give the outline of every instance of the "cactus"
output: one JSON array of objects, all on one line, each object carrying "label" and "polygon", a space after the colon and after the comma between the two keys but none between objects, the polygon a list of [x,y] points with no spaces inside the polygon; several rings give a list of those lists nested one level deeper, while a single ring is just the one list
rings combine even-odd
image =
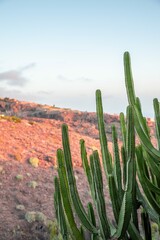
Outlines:
[{"label": "cactus", "polygon": [[[100,89],[96,91],[96,108],[102,157],[102,166],[98,152],[94,150],[88,158],[85,145],[85,141],[81,138],[80,144],[82,163],[88,182],[92,199],[93,199],[93,205],[89,202],[86,210],[81,202],[76,184],[76,180],[73,172],[72,159],[69,140],[68,128],[66,124],[62,124],[62,141],[63,149],[57,149],[58,173],[58,177],[55,178],[55,185],[54,202],[57,219],[61,233],[63,239],[71,239],[82,240],[87,239],[85,232],[89,233],[90,239],[95,240],[107,240],[111,239],[134,240],[148,240],[152,239],[151,226],[151,221],[155,223],[159,226],[160,210],[160,112],[159,102],[155,98],[153,102],[155,113],[157,148],[151,143],[150,131],[147,125],[147,120],[143,115],[140,100],[136,96],[134,88],[129,52],[124,52],[124,63],[125,81],[129,105],[127,108],[126,119],[123,113],[120,113],[120,124],[123,144],[121,149],[118,144],[118,137],[115,125],[112,125],[113,156],[109,151],[103,116],[103,110],[101,93]],[[102,175],[102,167],[103,167],[108,186],[113,213],[115,220],[113,225],[108,217],[107,210],[105,202],[109,200],[104,198],[104,181]],[[140,140],[140,144],[136,146],[135,139],[135,134],[137,134]],[[76,224],[75,215],[78,217],[80,224]],[[141,213],[141,221],[139,221],[138,213]]]}]

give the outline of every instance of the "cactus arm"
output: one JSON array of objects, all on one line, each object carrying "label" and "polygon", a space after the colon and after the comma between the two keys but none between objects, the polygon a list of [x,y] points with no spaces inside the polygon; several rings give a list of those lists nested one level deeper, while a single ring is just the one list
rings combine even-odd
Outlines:
[{"label": "cactus arm", "polygon": [[84,140],[80,140],[81,156],[83,167],[85,171],[89,185],[91,193],[92,198],[94,198],[95,197],[94,192],[94,186],[92,178],[91,170],[88,162],[86,149]]},{"label": "cactus arm", "polygon": [[68,222],[69,225],[71,230],[71,234],[78,240],[83,240],[82,236],[75,223],[73,214],[71,206],[69,194],[68,190],[69,186],[67,185],[66,172],[64,165],[63,153],[61,149],[58,149],[57,152],[58,168],[59,166],[58,170],[59,180],[61,193],[63,204],[64,209]]},{"label": "cactus arm", "polygon": [[124,146],[122,146],[121,149],[121,155],[123,166],[123,184],[125,187],[126,181],[126,170],[127,162],[126,151]]},{"label": "cactus arm", "polygon": [[145,210],[146,210],[150,217],[152,221],[157,223],[158,225],[159,223],[159,215],[157,213],[150,204],[146,196],[141,193],[138,186],[137,187],[137,194],[138,200],[141,204]]},{"label": "cactus arm", "polygon": [[142,210],[141,215],[143,230],[144,228],[145,238],[147,240],[151,240],[152,238],[151,227],[149,217],[147,212],[143,209]]},{"label": "cactus arm", "polygon": [[132,197],[130,192],[126,191],[124,194],[124,195],[120,211],[118,224],[117,231],[115,236],[120,239],[122,239],[125,235],[126,231],[128,228],[131,216],[132,206]]},{"label": "cactus arm", "polygon": [[55,215],[58,222],[59,222],[59,210],[58,209],[59,205],[58,205],[60,201],[59,200],[58,185],[57,187],[58,183],[59,185],[58,180],[56,176],[54,179],[54,185],[55,189],[54,196],[54,203]]},{"label": "cactus arm", "polygon": [[128,231],[132,240],[143,240],[143,239],[140,235],[137,229],[133,223],[131,222],[128,227]]},{"label": "cactus arm", "polygon": [[148,137],[144,131],[143,130],[141,124],[140,119],[138,119],[138,112],[136,108],[136,105],[135,108],[135,112],[134,110],[135,116],[134,114],[135,118],[135,127],[138,135],[140,139],[142,144],[147,152],[156,160],[154,161],[159,161],[160,163],[160,152],[155,148],[153,146],[151,142],[148,138]]},{"label": "cactus arm", "polygon": [[145,164],[146,164],[144,160],[141,159],[140,161],[141,161],[140,165],[141,171],[140,169],[141,173],[140,171],[141,177],[140,175],[141,179],[141,180],[144,184],[143,188],[144,187],[146,186],[147,187],[150,192],[151,190],[152,196],[152,197],[156,199],[157,201],[157,203],[160,195],[160,190],[159,186],[158,188],[157,185],[156,181],[153,181],[155,179],[153,178],[152,183],[149,177],[146,173],[145,168]]},{"label": "cactus arm", "polygon": [[[130,56],[128,52],[125,52],[124,55],[124,64],[125,76],[125,80],[127,92],[129,104],[130,104],[135,107],[136,103],[136,99],[135,94],[133,80],[132,76],[130,60]],[[143,131],[144,122],[143,124],[142,121],[143,120],[139,118],[138,120],[137,115],[140,112],[135,108],[136,111],[134,111],[135,113],[135,124],[136,130],[146,150],[147,151],[155,158],[159,160],[160,160],[160,154],[153,146],[146,135],[146,132]],[[140,120],[141,122],[139,122]]]},{"label": "cactus arm", "polygon": [[98,121],[98,125],[99,133],[101,148],[103,164],[106,176],[107,178],[108,174],[112,174],[112,167],[110,159],[110,155],[109,153],[107,139],[105,131],[104,121],[103,112],[102,101],[101,92],[102,91],[98,90],[96,92],[96,109]]},{"label": "cactus arm", "polygon": [[114,173],[115,180],[117,187],[120,200],[122,201],[123,196],[122,181],[121,171],[120,160],[118,144],[117,133],[115,126],[112,126],[112,135],[113,147],[114,163],[114,167],[115,175]]},{"label": "cactus arm", "polygon": [[96,178],[97,182],[95,182],[99,185],[97,186],[100,187],[100,189],[103,193],[103,183],[102,172],[101,168],[100,163],[99,155],[97,150],[93,151],[93,163],[94,169],[95,173],[94,171]]},{"label": "cactus arm", "polygon": [[130,54],[127,52],[125,52],[124,55],[124,67],[125,81],[127,93],[128,99],[128,101],[130,105],[134,105],[136,101],[135,91],[134,88],[134,84],[132,74],[131,65]]},{"label": "cactus arm", "polygon": [[132,108],[129,106],[127,109],[127,145],[126,143],[127,149],[126,148],[127,156],[127,166],[126,181],[125,190],[121,207],[118,224],[116,236],[119,238],[125,237],[124,236],[125,234],[130,222],[132,209],[133,197],[132,193],[135,179],[134,178],[134,170],[135,150],[135,135],[134,131],[133,114]]},{"label": "cactus arm", "polygon": [[85,145],[85,141],[82,139],[81,138],[80,142],[81,156],[83,167],[85,171],[88,181],[90,188],[92,188],[92,178],[90,170],[90,167],[88,162],[86,149]]},{"label": "cactus arm", "polygon": [[126,149],[128,160],[129,158],[128,165],[130,162],[131,166],[131,171],[129,170],[128,174],[132,174],[132,178],[131,183],[128,183],[128,188],[129,186],[131,193],[132,191],[132,219],[134,224],[137,229],[138,230],[139,230],[138,225],[138,218],[137,209],[136,188],[136,170],[135,153],[135,137],[134,120],[134,116],[133,107],[129,106],[127,108],[127,148]]},{"label": "cactus arm", "polygon": [[69,189],[72,201],[76,212],[80,220],[84,227],[90,231],[90,232],[97,233],[97,230],[90,221],[86,212],[82,204],[77,190],[75,177],[74,176],[72,162],[70,148],[68,133],[68,128],[66,124],[63,124],[62,127],[62,141],[64,152],[65,165],[66,169],[67,177],[69,185]]},{"label": "cactus arm", "polygon": [[[140,147],[143,154],[142,157],[142,160],[140,161],[143,161],[143,165],[144,175],[147,176],[148,179],[152,179],[150,178],[152,177],[153,173],[149,167],[148,162],[145,158],[146,157],[143,157],[145,154],[146,153],[148,155],[145,151],[143,147],[141,149],[141,145]],[[150,174],[152,173],[152,175]]]},{"label": "cactus arm", "polygon": [[[88,215],[90,220],[95,227],[96,227],[96,220],[93,207],[91,202],[89,202],[87,206],[88,211]],[[91,236],[91,240],[99,240],[99,238],[98,234],[92,234]]]},{"label": "cactus arm", "polygon": [[[105,172],[107,178],[112,175],[113,169],[112,164],[111,157],[110,153],[108,149],[107,137],[106,136],[104,123],[103,112],[102,99],[101,95],[101,91],[99,90],[97,90],[96,93],[96,109],[98,121],[98,125],[100,140],[102,156],[103,164]],[[113,203],[113,207],[118,210],[118,205],[114,205],[115,199],[114,200],[115,195],[111,193],[111,195],[110,196],[114,198],[111,200]],[[117,184],[112,182],[112,183],[115,187],[116,185]],[[112,180],[113,181],[115,181],[114,177]]]},{"label": "cactus arm", "polygon": [[54,197],[54,203],[56,211],[56,216],[60,229],[60,230],[63,240],[67,240],[69,239],[68,237],[67,222],[66,224],[65,214],[62,206],[62,202],[60,192],[60,188],[59,184],[58,179],[56,176],[54,179],[55,190]]},{"label": "cactus arm", "polygon": [[148,138],[150,139],[150,133],[149,128],[147,124],[146,118],[142,116],[144,115],[142,113],[140,100],[137,96],[136,101],[136,103],[134,107],[133,105],[133,109],[136,105],[136,110],[134,111],[137,111],[137,115],[140,123],[141,123],[142,128]]},{"label": "cactus arm", "polygon": [[[127,145],[126,149],[127,155],[127,162],[128,164],[133,162],[135,159],[135,139],[134,124],[134,120],[133,111],[132,107],[128,106],[127,109]],[[132,188],[132,179],[130,184],[130,182],[128,182],[127,186],[127,188]],[[128,181],[129,181],[130,178],[127,175]]]},{"label": "cactus arm", "polygon": [[118,224],[119,215],[120,209],[120,205],[122,200],[120,200],[117,189],[115,182],[115,180],[113,174],[110,174],[108,177],[108,179],[109,191],[112,204],[112,207],[115,219],[117,224]]},{"label": "cactus arm", "polygon": [[126,127],[124,113],[121,112],[120,115],[120,123],[122,138],[124,148],[126,148]]},{"label": "cactus arm", "polygon": [[89,218],[93,225],[96,227],[96,221],[94,212],[92,203],[90,201],[87,205],[88,213]]},{"label": "cactus arm", "polygon": [[160,181],[160,170],[158,166],[159,164],[156,163],[154,158],[151,156],[144,150],[143,153],[144,158],[146,161],[153,174],[154,174],[159,181]]},{"label": "cactus arm", "polygon": [[142,177],[143,169],[143,164],[142,159],[137,156],[136,160],[137,158],[136,164],[137,162],[137,167],[138,177],[144,192],[149,202],[154,209],[159,215],[160,213],[160,207],[153,196],[145,182],[143,176]]},{"label": "cactus arm", "polygon": [[93,184],[92,185],[93,191],[91,191],[92,197],[95,202],[95,188],[94,175],[94,163],[93,154],[91,154],[89,158],[90,160],[90,168],[91,172],[92,182]]},{"label": "cactus arm", "polygon": [[83,226],[84,225],[80,225],[80,231],[83,239],[85,239],[85,232]]},{"label": "cactus arm", "polygon": [[95,202],[99,219],[99,221],[101,233],[104,239],[109,239],[111,234],[110,229],[110,224],[107,217],[106,212],[105,199],[104,201],[103,184],[102,174],[101,170],[99,157],[98,152],[99,151],[93,151],[93,173],[92,171],[93,178],[95,185]]},{"label": "cactus arm", "polygon": [[158,187],[157,182],[158,181],[160,181],[160,172],[158,168],[158,164],[157,166],[153,160],[152,162],[152,157],[150,157],[148,153],[144,150],[142,146],[140,144],[140,146],[136,148],[137,154],[137,158],[138,156],[141,160],[143,164],[142,163],[143,168],[143,172],[141,172],[141,175],[148,186],[149,189],[152,189],[152,191],[158,193],[160,188]]},{"label": "cactus arm", "polygon": [[154,110],[155,114],[155,121],[156,133],[158,148],[160,151],[160,108],[159,103],[157,98],[156,97],[153,101]]},{"label": "cactus arm", "polygon": [[137,197],[136,192],[137,194],[136,187],[137,189],[136,178],[136,163],[134,160],[133,165],[133,180],[134,178],[133,183],[132,198],[133,207],[132,208],[132,216],[133,222],[138,231],[139,231],[138,217],[137,206]]},{"label": "cactus arm", "polygon": [[[117,237],[121,239],[125,235],[126,231],[127,230],[130,223],[132,208],[132,197],[131,188],[132,187],[128,186],[125,191],[124,194],[119,215],[117,231],[116,236]],[[127,167],[127,176],[130,171],[131,176],[132,166],[129,164]],[[132,176],[129,177],[132,178]]]},{"label": "cactus arm", "polygon": [[145,176],[143,176],[144,178],[144,182],[146,182],[146,184],[150,190],[151,191],[159,195],[160,195],[160,188],[158,187],[154,184]]}]

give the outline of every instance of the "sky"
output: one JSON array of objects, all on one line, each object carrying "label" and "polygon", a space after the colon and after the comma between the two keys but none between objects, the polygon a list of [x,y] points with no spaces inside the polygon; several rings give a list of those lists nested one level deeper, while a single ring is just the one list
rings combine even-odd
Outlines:
[{"label": "sky", "polygon": [[104,111],[108,113],[117,114],[126,111],[127,101],[124,77],[123,60],[123,55],[125,51],[129,51],[131,56],[133,76],[135,84],[136,94],[141,99],[144,115],[153,117],[153,107],[152,102],[155,97],[159,98],[160,88],[160,0],[114,0],[110,1],[106,0],[0,0],[0,97],[7,97],[14,98],[19,100],[28,101],[85,111],[95,111],[95,93],[96,89],[101,89],[103,98]]}]

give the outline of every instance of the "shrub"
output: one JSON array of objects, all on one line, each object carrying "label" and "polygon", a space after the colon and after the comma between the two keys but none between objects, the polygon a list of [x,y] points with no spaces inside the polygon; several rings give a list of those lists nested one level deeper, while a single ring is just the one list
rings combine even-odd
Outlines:
[{"label": "shrub", "polygon": [[21,122],[21,118],[20,118],[16,116],[10,116],[0,115],[0,119],[5,120],[12,122],[19,123]]},{"label": "shrub", "polygon": [[29,160],[29,163],[34,167],[38,167],[39,163],[39,159],[35,157],[31,157]]}]

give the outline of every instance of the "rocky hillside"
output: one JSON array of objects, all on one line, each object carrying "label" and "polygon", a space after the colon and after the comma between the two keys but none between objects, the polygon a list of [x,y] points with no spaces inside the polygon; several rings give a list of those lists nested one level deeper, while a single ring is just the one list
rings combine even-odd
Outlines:
[{"label": "rocky hillside", "polygon": [[[51,106],[33,103],[31,102],[27,102],[19,101],[15,99],[4,98],[0,98],[0,113],[1,115],[12,116],[16,116],[25,119],[37,118],[50,119],[58,121],[63,123],[64,122],[68,124],[69,126],[73,127],[76,132],[82,133],[96,139],[98,138],[97,125],[97,118],[95,113],[93,112],[88,112],[74,111],[70,109],[62,108],[58,108],[54,106]],[[106,125],[110,125],[115,124],[119,129],[119,116],[117,115],[112,115],[106,114],[105,113],[104,118]],[[107,130],[110,135],[111,131],[112,130],[108,129]]]},{"label": "rocky hillside", "polygon": [[[100,150],[99,138],[98,134],[96,114],[87,112],[73,111],[70,109],[62,109],[50,106],[18,101],[14,99],[5,98],[0,100],[0,188],[1,196],[0,207],[1,211],[0,218],[0,240],[30,240],[34,239],[41,240],[49,240],[49,232],[45,221],[40,220],[32,221],[27,216],[32,213],[39,214],[49,221],[54,220],[53,199],[54,188],[53,181],[54,177],[57,173],[56,168],[56,150],[62,146],[61,135],[61,126],[64,122],[68,124],[72,158],[79,193],[85,207],[90,200],[89,192],[85,174],[81,167],[82,163],[80,153],[79,141],[82,137],[86,143],[87,153],[89,154],[96,149]],[[116,115],[112,115],[105,114],[106,131],[109,142],[108,145],[112,152],[111,135],[111,124],[116,125],[119,135],[119,144],[121,145],[120,136],[119,117]],[[112,215],[111,206],[108,200],[110,198],[106,190],[106,198],[108,203],[107,208],[109,218],[112,219]],[[147,121],[152,130],[153,136],[153,121]]]},{"label": "rocky hillside", "polygon": [[[70,109],[64,109],[53,106],[44,105],[28,102],[24,102],[13,99],[5,98],[0,100],[0,130],[1,128],[0,141],[1,145],[0,152],[0,159],[7,159],[5,160],[14,159],[20,161],[26,161],[31,157],[38,157],[41,161],[41,163],[46,165],[49,163],[55,164],[56,158],[56,152],[57,148],[61,147],[61,127],[62,123],[68,123],[70,134],[70,141],[72,149],[73,159],[75,166],[81,166],[81,162],[79,148],[79,141],[81,138],[85,139],[89,153],[91,153],[92,149],[100,149],[96,113],[88,112],[74,111]],[[111,125],[116,125],[120,141],[121,139],[119,117],[118,115],[114,115],[104,114],[104,118],[106,125],[106,130],[108,141],[112,142],[111,129]],[[152,135],[154,134],[153,129],[154,123],[148,119],[148,123],[151,128]],[[112,150],[111,143],[108,144]],[[15,116],[13,117],[7,117],[9,116]]]}]

